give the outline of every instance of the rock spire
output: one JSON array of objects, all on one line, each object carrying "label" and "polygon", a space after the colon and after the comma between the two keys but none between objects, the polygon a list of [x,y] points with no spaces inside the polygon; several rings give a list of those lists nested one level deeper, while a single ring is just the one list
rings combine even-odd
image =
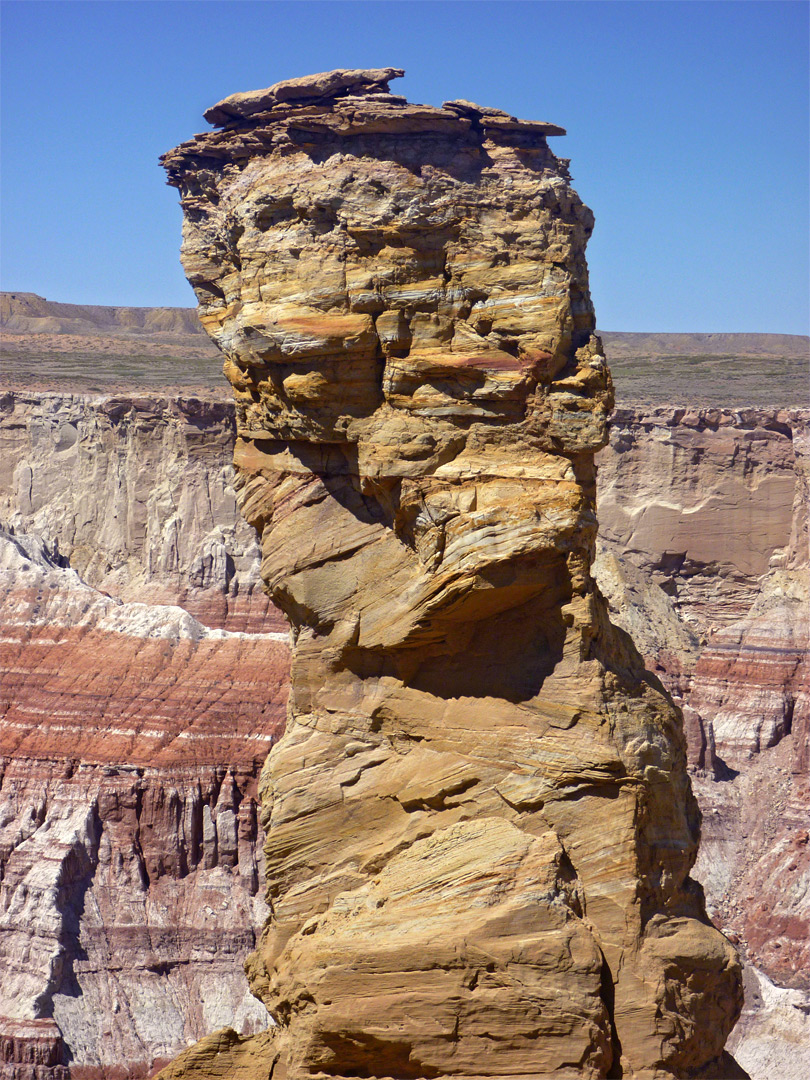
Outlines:
[{"label": "rock spire", "polygon": [[222,351],[237,405],[236,463],[242,512],[261,535],[265,586],[290,620],[294,644],[287,729],[264,766],[263,817],[270,917],[247,969],[252,989],[273,1016],[276,1031],[250,1040],[222,1031],[183,1054],[162,1076],[387,1077],[665,1077],[738,1075],[722,1048],[741,1006],[740,969],[732,946],[706,919],[701,890],[691,879],[700,819],[687,777],[681,719],[625,634],[611,626],[590,574],[596,528],[594,452],[604,445],[613,392],[589,296],[585,249],[594,221],[545,139],[564,130],[458,100],[436,109],[388,93],[396,68],[321,74],[226,98],[205,115],[220,129],[194,137],[162,158],[185,213],[182,259],[206,329]]}]

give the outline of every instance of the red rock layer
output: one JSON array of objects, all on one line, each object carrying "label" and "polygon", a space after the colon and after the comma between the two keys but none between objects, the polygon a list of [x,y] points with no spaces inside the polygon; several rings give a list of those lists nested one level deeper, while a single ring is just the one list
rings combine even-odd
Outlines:
[{"label": "red rock layer", "polygon": [[[54,757],[135,766],[172,764],[211,765],[237,761],[261,761],[283,720],[288,651],[284,642],[250,639],[165,642],[85,628],[6,627],[0,657],[4,696],[0,748],[2,756],[26,758]],[[271,699],[263,698],[269,686]]]},{"label": "red rock layer", "polygon": [[[803,1080],[810,1065],[810,983],[810,854],[808,850],[810,735],[810,588],[808,584],[808,476],[810,472],[810,413],[806,410],[684,410],[663,408],[623,410],[614,421],[610,450],[603,452],[600,474],[600,521],[607,523],[608,551],[626,570],[628,558],[668,591],[669,611],[662,590],[647,584],[646,607],[656,619],[612,605],[631,595],[638,571],[632,565],[621,586],[605,578],[614,617],[629,627],[651,663],[683,703],[695,788],[703,813],[702,846],[696,869],[716,924],[733,936],[750,965],[747,976],[749,1002],[729,1046],[758,1079],[776,1075]],[[674,667],[671,647],[690,629],[696,632],[692,651],[681,649]]]},{"label": "red rock layer", "polygon": [[[690,706],[711,724],[716,755],[729,765],[738,768],[748,759],[776,745],[796,727],[797,737],[796,755],[807,749],[797,744],[806,741],[810,708],[807,686],[810,679],[807,598],[806,588],[800,589],[794,575],[783,572],[771,579],[768,591],[745,619],[722,629],[710,637],[696,664]],[[794,772],[803,771],[797,759]]]},{"label": "red rock layer", "polygon": [[5,1080],[70,1080],[70,1073],[63,1063],[64,1048],[60,1031],[52,1020],[39,1020],[19,1021],[3,1020],[3,1030],[0,1034],[0,1071]]},{"label": "red rock layer", "polygon": [[209,630],[179,608],[122,603],[87,586],[72,570],[55,566],[37,541],[4,535],[0,547],[0,946],[0,1046],[12,1078],[24,1080],[77,1080],[141,1076],[201,1034],[235,1017],[250,1032],[267,1022],[238,975],[239,963],[254,944],[253,929],[262,918],[257,812],[257,777],[268,748],[283,729],[288,665],[286,633],[251,635]]}]

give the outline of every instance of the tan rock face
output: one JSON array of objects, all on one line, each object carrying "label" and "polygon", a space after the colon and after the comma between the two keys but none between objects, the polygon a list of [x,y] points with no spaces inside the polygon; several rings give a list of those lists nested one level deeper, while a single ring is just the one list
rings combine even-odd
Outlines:
[{"label": "tan rock face", "polygon": [[[241,113],[213,116],[226,127],[182,145],[163,158],[185,210],[183,258],[206,327],[223,352],[237,402],[236,463],[242,511],[262,536],[262,578],[294,628],[292,684],[287,730],[264,766],[263,811],[270,920],[249,966],[251,985],[278,1023],[275,1039],[253,1047],[265,1068],[277,1059],[287,1076],[674,1076],[704,1068],[725,1075],[722,1047],[742,1003],[735,950],[706,920],[700,890],[688,879],[698,838],[698,812],[687,781],[681,719],[650,679],[629,639],[611,627],[589,573],[595,532],[593,453],[605,443],[611,388],[589,298],[584,248],[593,223],[544,137],[555,130],[458,101],[438,110],[387,95],[379,72],[302,80],[306,93],[260,92]],[[246,1044],[222,1037],[181,1059],[167,1075],[216,1075],[217,1048],[246,1062]]]}]

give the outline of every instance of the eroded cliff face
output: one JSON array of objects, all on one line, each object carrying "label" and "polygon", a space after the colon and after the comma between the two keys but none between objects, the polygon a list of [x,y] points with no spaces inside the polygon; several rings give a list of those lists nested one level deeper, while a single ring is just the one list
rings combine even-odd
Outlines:
[{"label": "eroded cliff face", "polygon": [[[690,712],[692,697],[705,699],[699,723],[687,726],[687,743],[704,824],[695,875],[704,886],[712,919],[734,937],[747,960],[745,1009],[729,1040],[735,1056],[757,1080],[803,1080],[809,1066],[808,993],[795,978],[805,972],[808,908],[806,735],[796,711],[802,656],[791,662],[807,613],[793,596],[803,573],[792,557],[806,548],[807,501],[804,483],[810,416],[806,410],[691,410],[661,406],[617,410],[611,422],[611,446],[600,452],[598,482],[600,533],[611,531],[620,490],[624,506],[644,507],[655,500],[680,507],[693,536],[702,537],[702,515],[739,514],[742,500],[754,530],[774,512],[771,477],[781,475],[780,491],[793,489],[794,519],[780,513],[783,528],[764,555],[774,569],[752,584],[763,592],[754,604],[758,647],[736,658],[733,642],[747,640],[748,612],[731,622],[726,640],[728,574],[710,598],[706,585],[713,571],[662,577],[660,567],[673,562],[670,530],[644,530],[646,547],[604,540],[594,569],[614,619],[629,631],[646,660]],[[116,521],[105,532],[107,551],[129,551],[126,507],[138,462],[127,447],[137,446],[157,479],[178,491],[193,481],[201,493],[228,488],[233,409],[131,391],[116,396],[119,423],[110,425],[107,394],[9,395],[0,424],[6,454],[16,470],[0,470],[0,501],[35,562],[34,536],[51,571],[47,613],[62,626],[58,636],[14,597],[17,570],[4,564],[4,591],[0,681],[4,690],[0,732],[6,764],[0,799],[3,820],[39,821],[35,867],[53,835],[45,808],[93,806],[96,784],[116,788],[124,777],[134,785],[122,833],[115,823],[116,847],[146,842],[146,862],[185,847],[186,821],[210,807],[213,824],[224,752],[239,761],[239,747],[220,742],[200,756],[199,708],[191,717],[185,695],[209,704],[210,735],[226,730],[233,707],[243,716],[252,777],[264,755],[264,736],[281,729],[287,672],[285,640],[209,636],[174,647],[181,612],[149,604],[149,622],[161,639],[112,631],[77,631],[88,607],[71,603],[76,578],[46,555],[59,547],[62,563],[72,554],[67,524],[90,511],[93,521]],[[125,912],[129,949],[100,952],[76,975],[84,1008],[64,1031],[51,1019],[2,1021],[0,1044],[24,1075],[23,1061],[40,1060],[39,1070],[89,1069],[89,1060],[144,1076],[156,1058],[177,1054],[189,1038],[228,1022],[244,1031],[242,956],[253,944],[246,918],[263,919],[250,876],[219,869],[233,902],[233,931],[220,932],[230,920],[216,904],[218,932],[200,949],[188,932],[166,930],[204,910],[194,874],[158,879],[163,900],[160,936],[150,929],[151,905],[131,903],[132,884],[128,874],[107,875],[99,940],[120,934],[117,912]],[[200,547],[216,528],[237,571],[240,595],[257,596],[258,563],[240,543],[251,538],[233,502],[203,497],[184,534],[185,570],[191,573]],[[17,916],[7,919],[1,952],[13,971],[23,956],[45,955],[39,992],[50,984],[50,957],[61,953],[55,935],[39,944],[40,926],[13,898],[17,884],[27,887],[21,851],[8,842],[0,852],[0,873]],[[138,795],[144,770],[140,737],[121,738],[121,715],[131,717],[136,699],[139,730],[177,732],[182,768],[153,774],[150,785],[171,784],[188,803],[190,814],[154,813],[154,798]],[[149,500],[146,536],[124,562],[135,576],[155,566],[148,591],[189,600],[191,583],[174,569],[162,576],[160,553],[174,514],[171,501]],[[83,468],[57,468],[54,450],[64,417],[77,423],[84,460],[103,458],[119,472],[115,483],[92,484]],[[747,723],[752,733],[739,754],[715,745],[712,700],[718,693],[738,732]],[[187,408],[193,409],[195,438],[209,448],[203,460],[172,430]],[[105,869],[94,861],[94,838],[80,861],[79,891]],[[106,746],[108,764],[84,765],[74,735],[87,729],[86,751]],[[72,887],[55,893],[50,918],[67,927]],[[662,436],[678,445],[678,468],[657,472]],[[729,450],[721,456],[689,451],[695,430],[706,448],[712,430]],[[117,989],[118,1008],[85,986],[89,977]],[[29,485],[14,486],[20,461],[30,468],[37,499],[29,506]],[[760,738],[765,701],[770,715],[791,718],[770,728],[778,740]],[[98,826],[113,829],[116,801],[103,798]],[[116,1020],[115,1035],[104,1039],[92,1026],[106,1015]],[[222,610],[211,582],[201,606],[210,616]],[[749,558],[743,535],[733,534],[725,550]],[[120,607],[87,590],[100,614]],[[249,844],[257,876],[263,869],[259,839]],[[220,684],[240,672],[230,698],[222,698]],[[695,667],[702,654],[722,656],[724,667],[706,663]],[[206,859],[219,856],[209,824]],[[688,540],[675,562],[692,567]],[[135,441],[140,415],[153,417]],[[83,694],[73,670],[95,688]],[[80,1053],[73,1033],[90,1032]],[[129,628],[145,628],[146,607]],[[56,878],[62,862],[48,859]],[[141,764],[126,763],[132,749]]]},{"label": "eroded cliff face", "polygon": [[232,468],[228,458],[233,440],[232,407],[213,395],[167,396],[130,389],[111,394],[8,391],[0,395],[0,453],[4,462],[0,485],[0,519],[9,529],[39,535],[58,559],[69,564],[87,584],[125,601],[180,605],[210,626],[235,631],[282,630],[274,608],[258,584],[254,564],[259,555],[253,532],[236,513]]},{"label": "eroded cliff face", "polygon": [[733,409],[663,406],[656,408],[621,408],[613,415],[611,444],[600,453],[600,540],[642,570],[675,599],[685,619],[701,637],[711,634],[747,613],[759,589],[763,574],[785,566],[802,545],[794,531],[800,529],[799,497],[806,506],[802,443],[807,422],[806,409]]},{"label": "eroded cliff face", "polygon": [[746,961],[746,1009],[729,1042],[739,1060],[756,1078],[804,1076],[810,1066],[808,955],[810,860],[807,825],[810,806],[807,772],[810,741],[810,599],[807,538],[810,464],[810,413],[805,409],[659,409],[624,409],[613,420],[610,446],[600,453],[599,477],[601,548],[596,574],[610,602],[612,617],[632,633],[648,661],[683,704],[694,787],[704,814],[701,848],[695,874],[705,887],[713,920],[739,944]]},{"label": "eroded cliff face", "polygon": [[593,223],[544,137],[562,131],[462,102],[416,107],[386,90],[395,70],[328,73],[227,100],[206,114],[223,130],[197,137],[163,158],[185,211],[183,258],[206,327],[224,353],[237,404],[236,458],[242,511],[262,536],[262,576],[293,627],[292,687],[286,733],[267,759],[262,789],[270,918],[249,967],[251,984],[278,1024],[274,1035],[246,1041],[224,1032],[184,1055],[164,1075],[243,1075],[273,1066],[286,1076],[720,1076],[729,1068],[722,1047],[742,1003],[735,951],[706,919],[700,890],[689,878],[698,839],[698,811],[689,787],[680,717],[647,674],[630,640],[611,626],[590,574],[595,525],[593,453],[604,444],[612,392],[588,294],[584,247]]},{"label": "eroded cliff face", "polygon": [[253,1032],[267,1026],[266,1012],[251,998],[240,969],[265,912],[257,810],[259,770],[269,748],[284,726],[289,636],[253,581],[257,553],[248,529],[237,521],[229,464],[231,407],[201,399],[170,401],[135,394],[110,396],[6,394],[0,400],[3,467],[0,479],[0,1052],[2,1076],[17,1080],[142,1076],[203,1034],[227,1022]]}]

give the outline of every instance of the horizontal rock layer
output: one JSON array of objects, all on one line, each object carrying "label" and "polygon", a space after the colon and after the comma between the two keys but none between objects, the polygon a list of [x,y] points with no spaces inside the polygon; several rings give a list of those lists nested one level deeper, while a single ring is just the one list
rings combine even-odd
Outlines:
[{"label": "horizontal rock layer", "polygon": [[179,603],[209,626],[238,631],[285,630],[285,626],[259,586],[255,564],[260,557],[254,534],[237,515],[229,453],[233,440],[233,410],[221,400],[191,395],[171,398],[134,392],[92,395],[8,391],[0,396],[0,448],[5,466],[0,475],[0,519],[8,528],[41,536],[58,560],[68,563],[87,583],[124,600],[168,604]]},{"label": "horizontal rock layer", "polygon": [[806,423],[806,410],[734,410],[660,407],[656,409],[620,409],[613,418],[611,444],[599,455],[600,535],[603,542],[633,564],[652,572],[653,580],[674,598],[685,619],[699,635],[706,635],[749,611],[763,574],[783,563],[794,526],[798,460],[794,437]]},{"label": "horizontal rock layer", "polygon": [[807,826],[810,802],[807,769],[810,735],[807,535],[810,414],[807,410],[624,410],[614,421],[610,448],[600,454],[600,506],[606,534],[597,569],[615,619],[632,631],[648,660],[684,706],[696,792],[704,813],[702,847],[695,873],[706,887],[712,917],[740,946],[751,967],[747,968],[748,1002],[729,1046],[757,1080],[778,1074],[799,1079],[810,1067],[810,1042],[807,950],[810,884]]},{"label": "horizontal rock layer", "polygon": [[122,602],[89,586],[72,569],[56,564],[39,539],[0,531],[0,944],[0,1045],[15,1077],[63,1078],[101,1079],[117,1068],[141,1077],[188,1042],[227,1020],[255,1030],[266,1023],[239,976],[238,964],[255,941],[253,928],[262,916],[260,889],[263,874],[257,847],[257,777],[266,752],[283,727],[288,662],[286,635],[270,630],[253,635],[207,628],[179,607]]}]

